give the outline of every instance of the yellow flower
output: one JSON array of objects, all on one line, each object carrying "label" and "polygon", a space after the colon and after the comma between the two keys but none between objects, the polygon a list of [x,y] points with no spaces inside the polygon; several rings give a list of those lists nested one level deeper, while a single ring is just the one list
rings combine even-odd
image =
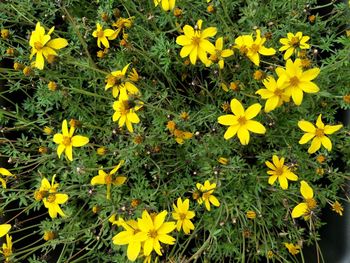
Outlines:
[{"label": "yellow flower", "polygon": [[96,150],[97,152],[97,154],[102,156],[106,154],[107,150],[105,147],[100,147]]},{"label": "yellow flower", "polygon": [[167,234],[171,232],[176,228],[175,222],[164,222],[166,216],[168,212],[164,210],[160,213],[156,215],[152,218],[146,210],[142,214],[142,218],[138,220],[138,226],[140,230],[139,235],[134,239],[144,241],[143,247],[143,251],[145,256],[149,256],[153,250],[159,255],[162,256],[160,242],[171,245],[175,243],[176,239]]},{"label": "yellow flower", "polygon": [[342,205],[337,201],[336,201],[331,205],[332,207],[332,211],[334,211],[340,215],[341,216],[343,215],[343,211],[344,209]]},{"label": "yellow flower", "polygon": [[68,44],[67,40],[63,38],[58,38],[50,40],[52,32],[54,31],[54,26],[49,30],[48,34],[45,34],[45,29],[40,24],[38,21],[36,25],[35,31],[32,32],[30,37],[29,44],[32,48],[31,52],[30,59],[36,54],[35,67],[41,70],[44,68],[44,56],[47,60],[49,56],[57,56],[56,50],[61,49],[67,46]]},{"label": "yellow flower", "polygon": [[173,0],[154,0],[154,4],[156,8],[161,2],[161,6],[164,11],[169,11],[174,9],[175,7],[175,2],[177,1]]},{"label": "yellow flower", "polygon": [[129,62],[129,64],[125,66],[122,70],[118,70],[113,72],[112,71],[110,75],[108,75],[105,81],[106,82],[105,89],[106,90],[107,90],[112,87],[112,91],[113,97],[117,97],[120,93],[120,95],[123,99],[127,98],[128,94],[138,94],[139,92],[138,88],[131,82],[128,80],[135,79],[137,74],[136,70],[134,68],[134,71],[131,76],[131,79],[126,77],[126,73],[130,64]]},{"label": "yellow flower", "polygon": [[231,56],[235,53],[230,49],[227,49],[223,50],[223,37],[221,37],[217,39],[215,43],[215,50],[214,54],[211,54],[209,58],[210,60],[208,64],[208,67],[211,63],[212,62],[217,62],[219,66],[220,70],[224,68],[224,58],[226,58]]},{"label": "yellow flower", "polygon": [[7,234],[11,228],[11,225],[9,224],[1,224],[0,227],[0,238]]},{"label": "yellow flower", "polygon": [[43,132],[47,135],[51,135],[53,133],[53,129],[51,127],[47,126],[45,126],[43,130]]},{"label": "yellow flower", "polygon": [[185,141],[186,140],[191,139],[193,137],[193,133],[185,131],[179,130],[180,129],[175,129],[173,133],[175,137],[176,142],[179,144],[183,144]]},{"label": "yellow flower", "polygon": [[219,157],[218,162],[223,165],[227,165],[229,161],[228,159],[223,157]]},{"label": "yellow flower", "polygon": [[295,245],[291,243],[284,243],[285,246],[288,250],[290,254],[295,255],[299,253],[300,247],[299,245]]},{"label": "yellow flower", "polygon": [[134,220],[129,220],[126,222],[121,218],[120,217],[118,221],[114,220],[113,219],[113,224],[118,224],[116,225],[121,226],[126,230],[121,232],[114,236],[112,240],[115,245],[128,245],[127,252],[127,256],[130,261],[135,261],[137,258],[140,252],[141,248],[141,243],[140,234],[140,230],[138,226],[138,222]]},{"label": "yellow flower", "polygon": [[8,29],[1,29],[1,36],[3,39],[7,39],[9,37],[10,33]]},{"label": "yellow flower", "polygon": [[57,88],[57,83],[53,81],[50,81],[48,84],[48,89],[51,91],[55,91]]},{"label": "yellow flower", "polygon": [[211,54],[215,54],[215,49],[214,45],[207,40],[207,38],[215,36],[218,30],[214,27],[210,27],[202,30],[202,20],[198,20],[195,28],[194,28],[186,24],[183,28],[184,35],[177,36],[176,43],[183,46],[180,52],[180,56],[183,58],[189,56],[192,64],[195,65],[198,57],[206,66],[208,63],[207,53]]},{"label": "yellow flower", "polygon": [[14,176],[11,172],[4,168],[0,168],[0,175],[5,176],[5,179],[4,179],[0,177],[0,182],[3,188],[6,189],[6,183],[7,177],[12,176]]},{"label": "yellow flower", "polygon": [[110,194],[111,186],[112,184],[118,186],[122,185],[126,180],[126,177],[124,176],[112,176],[119,170],[120,166],[124,163],[124,161],[120,161],[118,165],[110,172],[108,174],[101,170],[98,171],[98,175],[92,178],[91,183],[92,185],[101,184],[106,184],[107,188],[107,195],[106,197],[109,201],[110,199]]},{"label": "yellow flower", "polygon": [[279,50],[280,51],[285,51],[284,58],[286,60],[291,57],[293,53],[299,49],[308,49],[310,48],[309,44],[305,43],[311,38],[308,36],[303,36],[302,32],[298,32],[294,35],[293,33],[287,33],[287,38],[282,38],[278,41],[283,45]]},{"label": "yellow flower", "polygon": [[67,122],[65,119],[62,124],[62,134],[58,133],[54,134],[53,141],[57,144],[59,144],[57,150],[58,157],[60,158],[60,157],[64,150],[67,157],[71,162],[73,160],[72,147],[81,147],[85,145],[89,142],[89,138],[83,136],[77,135],[73,136],[75,129],[75,127],[70,127],[70,129],[68,132],[68,127]]},{"label": "yellow flower", "polygon": [[295,104],[299,106],[302,102],[303,98],[303,92],[310,93],[316,93],[319,91],[319,87],[314,83],[310,81],[317,77],[320,72],[320,68],[314,68],[304,71],[302,69],[301,60],[297,58],[294,62],[289,58],[286,63],[286,69],[279,67],[275,70],[279,78],[277,81],[278,86],[285,86],[286,90],[286,94],[293,97],[292,98]]},{"label": "yellow flower", "polygon": [[276,50],[272,48],[266,48],[264,45],[265,41],[266,43],[266,38],[262,37],[261,38],[261,33],[259,29],[257,29],[256,32],[256,39],[254,40],[252,35],[244,35],[240,36],[235,39],[235,48],[239,49],[241,53],[245,54],[255,65],[259,66],[260,62],[260,56],[259,54],[266,56],[270,56],[275,54]]},{"label": "yellow flower", "polygon": [[179,232],[181,228],[182,228],[185,234],[189,234],[192,229],[193,231],[195,227],[191,221],[191,219],[195,216],[195,212],[191,211],[189,211],[189,199],[185,199],[182,203],[180,196],[177,200],[177,207],[174,203],[173,205],[174,211],[172,214],[173,218],[178,221],[177,222],[176,227]]},{"label": "yellow flower", "polygon": [[6,237],[6,243],[3,243],[2,245],[2,249],[0,251],[1,255],[2,253],[5,259],[5,262],[10,262],[10,259],[12,255],[12,237],[7,234]]},{"label": "yellow flower", "polygon": [[298,124],[299,128],[305,132],[306,132],[301,138],[299,142],[299,144],[304,144],[308,142],[309,140],[313,139],[309,148],[308,151],[309,154],[315,153],[321,147],[321,143],[328,151],[331,151],[332,147],[332,145],[331,141],[326,135],[332,134],[342,128],[342,125],[324,125],[321,118],[323,114],[320,114],[317,119],[316,123],[316,127],[311,123],[307,121],[302,120],[298,122]]},{"label": "yellow flower", "polygon": [[112,24],[112,26],[117,28],[114,33],[109,39],[112,40],[118,37],[119,33],[122,32],[124,36],[125,34],[126,36],[125,29],[126,28],[130,28],[132,26],[134,17],[126,18],[124,18],[120,17],[116,22]]},{"label": "yellow flower", "polygon": [[216,183],[211,184],[209,181],[210,180],[206,180],[203,185],[199,183],[196,184],[197,189],[199,190],[202,195],[197,200],[198,203],[201,204],[204,202],[205,206],[208,211],[210,211],[211,207],[210,208],[210,203],[217,207],[221,206],[220,205],[220,203],[217,198],[213,195],[212,195],[216,187]]},{"label": "yellow flower", "polygon": [[46,178],[43,178],[41,182],[41,186],[39,190],[39,192],[44,194],[43,201],[44,205],[48,210],[49,214],[51,218],[56,218],[58,214],[64,217],[66,216],[61,209],[59,205],[64,204],[68,199],[68,195],[66,194],[57,193],[56,191],[59,185],[58,183],[55,183],[55,176],[53,176],[51,184],[50,183]]},{"label": "yellow flower", "polygon": [[251,219],[255,219],[256,217],[256,213],[254,211],[250,210],[251,211],[247,211],[246,214],[247,218]]},{"label": "yellow flower", "polygon": [[132,133],[133,131],[132,123],[139,123],[140,119],[139,118],[135,112],[139,110],[142,106],[141,102],[138,103],[138,105],[133,102],[126,97],[125,99],[121,98],[121,96],[120,96],[118,101],[115,101],[113,105],[113,110],[114,108],[115,112],[113,115],[113,120],[114,122],[118,121],[118,123],[119,127],[123,127],[126,124],[127,129]]},{"label": "yellow flower", "polygon": [[229,126],[223,137],[227,140],[231,138],[237,134],[238,137],[242,145],[246,145],[249,143],[250,137],[249,131],[254,133],[263,134],[266,132],[265,127],[260,123],[251,119],[257,116],[261,109],[261,105],[257,103],[252,105],[246,110],[245,110],[240,102],[236,99],[232,99],[230,104],[231,110],[233,114],[224,115],[219,117],[218,121],[220,124]]},{"label": "yellow flower", "polygon": [[111,40],[115,39],[114,35],[115,31],[111,29],[107,29],[103,30],[102,26],[98,23],[96,25],[96,30],[92,32],[93,37],[97,38],[97,44],[100,49],[101,47],[101,43],[102,43],[104,47],[109,48],[109,43],[108,39]]},{"label": "yellow flower", "polygon": [[188,112],[181,112],[180,114],[180,118],[185,121],[187,121],[191,118],[190,117]]},{"label": "yellow flower", "polygon": [[278,178],[281,188],[284,190],[288,189],[288,180],[294,181],[298,181],[298,176],[293,173],[285,164],[284,166],[284,158],[279,159],[277,155],[273,155],[273,165],[271,162],[267,161],[265,163],[268,168],[272,169],[266,172],[270,175],[268,182],[272,186]]},{"label": "yellow flower", "polygon": [[52,231],[44,231],[43,239],[46,241],[52,240],[55,239],[56,235],[56,233]]},{"label": "yellow flower", "polygon": [[285,86],[279,86],[276,81],[272,76],[270,76],[263,80],[263,83],[266,88],[267,89],[260,89],[254,93],[261,95],[262,98],[267,100],[265,104],[265,109],[264,107],[265,112],[269,112],[280,106],[285,102],[289,102],[290,98],[289,99],[290,96],[286,94],[284,87]]},{"label": "yellow flower", "polygon": [[316,208],[317,204],[314,198],[313,199],[314,196],[313,189],[309,186],[307,182],[301,180],[301,184],[300,191],[305,201],[301,203],[294,207],[292,211],[292,218],[297,218],[303,216],[305,220],[308,220],[313,210]]}]

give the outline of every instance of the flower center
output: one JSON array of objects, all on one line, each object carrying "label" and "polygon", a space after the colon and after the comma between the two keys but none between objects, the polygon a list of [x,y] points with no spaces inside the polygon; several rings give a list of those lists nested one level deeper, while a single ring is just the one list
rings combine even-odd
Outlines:
[{"label": "flower center", "polygon": [[248,50],[247,46],[241,46],[240,48],[240,52],[244,54],[245,54],[249,51]]},{"label": "flower center", "polygon": [[113,175],[109,174],[105,177],[105,183],[107,184],[111,184],[112,182],[112,176]]},{"label": "flower center", "polygon": [[47,197],[47,201],[50,203],[53,203],[54,202],[56,198],[55,194],[51,194]]},{"label": "flower center", "polygon": [[63,136],[63,139],[62,144],[66,146],[69,146],[71,143],[71,138],[68,136]]},{"label": "flower center", "polygon": [[111,75],[109,76],[108,76],[107,80],[107,84],[112,85],[114,85],[116,82],[116,77],[112,75]]},{"label": "flower center", "polygon": [[283,167],[280,167],[276,169],[275,172],[277,176],[281,176],[283,173]]},{"label": "flower center", "polygon": [[186,219],[186,214],[184,213],[180,213],[179,216],[180,220],[182,220]]},{"label": "flower center", "polygon": [[192,45],[199,46],[201,38],[199,36],[196,36],[192,37]]},{"label": "flower center", "polygon": [[128,100],[123,100],[122,102],[121,109],[120,111],[122,115],[124,115],[128,114],[130,110],[132,107],[131,102]]},{"label": "flower center", "polygon": [[295,47],[299,46],[300,39],[297,37],[292,37],[289,43],[291,46]]},{"label": "flower center", "polygon": [[324,135],[324,130],[319,128],[317,128],[315,132],[316,137],[323,137]]},{"label": "flower center", "polygon": [[307,199],[305,200],[309,210],[313,210],[317,205],[316,201],[314,200],[316,199],[311,198],[309,199]]},{"label": "flower center", "polygon": [[97,34],[98,38],[100,38],[104,37],[104,31],[102,30],[98,31]]},{"label": "flower center", "polygon": [[41,42],[38,41],[34,43],[34,45],[35,49],[40,50],[44,47],[43,46]]},{"label": "flower center", "polygon": [[11,249],[7,248],[3,248],[3,254],[5,258],[7,258],[11,256],[12,254],[12,253]]},{"label": "flower center", "polygon": [[239,117],[238,122],[241,126],[245,125],[247,121],[245,117],[244,116],[240,116],[242,117]]},{"label": "flower center", "polygon": [[283,93],[283,90],[279,89],[276,89],[274,92],[275,95],[279,97],[281,97]]},{"label": "flower center", "polygon": [[293,76],[295,77],[290,78],[289,83],[290,81],[290,85],[294,87],[295,87],[296,85],[297,87],[300,82],[299,78],[297,76]]},{"label": "flower center", "polygon": [[158,234],[156,230],[151,230],[148,232],[148,236],[151,238],[155,238],[159,235]]},{"label": "flower center", "polygon": [[209,199],[209,198],[211,194],[209,191],[208,192],[204,192],[202,196],[202,199],[206,200]]},{"label": "flower center", "polygon": [[250,50],[254,53],[258,52],[260,48],[259,45],[255,44],[253,44],[250,49],[252,49]]}]

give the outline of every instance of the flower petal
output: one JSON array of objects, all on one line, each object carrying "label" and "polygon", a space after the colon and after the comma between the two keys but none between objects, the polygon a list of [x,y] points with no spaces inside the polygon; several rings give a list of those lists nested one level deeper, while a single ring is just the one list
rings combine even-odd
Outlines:
[{"label": "flower petal", "polygon": [[54,39],[50,41],[46,44],[46,46],[57,50],[57,49],[61,49],[67,46],[68,44],[67,40],[63,38],[58,38]]},{"label": "flower petal", "polygon": [[244,116],[245,112],[245,111],[242,104],[236,99],[232,99],[230,103],[231,111],[232,111],[234,115],[239,116]]},{"label": "flower petal", "polygon": [[243,145],[247,145],[248,144],[250,139],[250,135],[248,129],[241,127],[238,130],[237,135],[239,139],[241,144]]},{"label": "flower petal", "polygon": [[314,195],[313,190],[308,184],[305,180],[301,181],[301,185],[300,190],[301,193],[304,198],[305,199],[309,199],[313,198]]},{"label": "flower petal", "polygon": [[229,114],[227,115],[225,115],[218,117],[218,123],[224,125],[229,125],[229,126],[237,124],[237,117],[235,115]]},{"label": "flower petal", "polygon": [[245,112],[245,117],[248,121],[249,120],[255,117],[259,114],[260,111],[262,106],[258,103],[256,103],[247,108],[247,110]]},{"label": "flower petal", "polygon": [[313,133],[313,135],[316,131],[316,128],[315,127],[312,123],[307,121],[302,120],[298,122],[298,125],[301,130],[308,133]]},{"label": "flower petal", "polygon": [[229,127],[228,128],[225,133],[224,135],[224,139],[228,140],[229,139],[236,135],[237,132],[240,127],[239,125],[233,125]]},{"label": "flower petal", "polygon": [[329,151],[333,150],[332,149],[332,145],[331,141],[327,136],[323,136],[321,139],[321,142],[324,147]]},{"label": "flower petal", "polygon": [[80,147],[85,145],[89,142],[89,138],[82,136],[78,135],[71,137],[71,142],[74,147]]},{"label": "flower petal", "polygon": [[315,153],[319,148],[320,150],[321,144],[321,140],[317,137],[315,137],[312,141],[311,145],[308,150],[309,155],[310,154]]},{"label": "flower petal", "polygon": [[325,125],[324,129],[324,133],[327,134],[332,134],[337,131],[343,127],[343,125],[339,124],[341,125],[332,125],[334,126],[329,125]]},{"label": "flower petal", "polygon": [[299,141],[299,144],[304,144],[306,143],[310,140],[315,137],[315,134],[311,133],[307,133],[303,135]]},{"label": "flower petal", "polygon": [[301,203],[299,204],[295,207],[293,208],[292,213],[292,218],[297,218],[302,216],[307,212],[308,208],[307,204],[305,203]]},{"label": "flower petal", "polygon": [[248,120],[246,124],[248,130],[252,132],[260,134],[264,134],[266,132],[266,128],[259,122],[252,120]]}]

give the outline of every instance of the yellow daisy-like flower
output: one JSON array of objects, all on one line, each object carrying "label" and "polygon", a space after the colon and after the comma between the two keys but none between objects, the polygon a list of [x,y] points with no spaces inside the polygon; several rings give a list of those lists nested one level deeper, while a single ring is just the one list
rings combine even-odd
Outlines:
[{"label": "yellow daisy-like flower", "polygon": [[161,2],[161,6],[164,11],[170,11],[174,9],[175,8],[175,4],[176,0],[154,0],[154,4],[156,8]]},{"label": "yellow daisy-like flower", "polygon": [[284,58],[286,60],[291,57],[293,53],[299,49],[309,49],[310,45],[306,43],[310,38],[309,36],[303,36],[302,32],[298,32],[295,34],[291,33],[287,33],[287,38],[282,38],[278,41],[282,44],[284,45],[278,50],[281,51],[285,51]]},{"label": "yellow daisy-like flower", "polygon": [[320,114],[317,119],[316,123],[316,127],[311,123],[307,121],[302,120],[298,122],[298,124],[299,128],[305,132],[306,132],[302,137],[299,142],[299,144],[304,144],[311,140],[312,139],[311,145],[308,150],[309,155],[310,154],[317,152],[316,151],[320,149],[321,145],[322,145],[329,151],[331,151],[332,147],[332,145],[331,141],[326,135],[332,134],[342,128],[342,125],[324,125],[321,118],[323,114]]},{"label": "yellow daisy-like flower", "polygon": [[114,178],[113,179],[113,175],[118,171],[120,167],[124,162],[125,161],[120,161],[118,165],[110,172],[108,174],[102,170],[100,170],[98,171],[98,175],[92,178],[91,183],[92,185],[101,184],[99,185],[104,185],[104,183],[107,187],[107,192],[106,197],[109,201],[110,199],[111,184],[118,186],[122,185],[126,181],[126,177],[124,176],[114,176]]},{"label": "yellow daisy-like flower", "polygon": [[139,236],[141,236],[136,234],[140,232],[139,226],[138,228],[138,222],[134,220],[129,220],[125,222],[122,218],[119,218],[118,221],[113,222],[113,224],[116,224],[123,227],[125,231],[123,231],[114,236],[112,240],[115,245],[128,245],[127,252],[127,256],[130,261],[135,261],[137,258],[140,252],[141,248],[141,241],[139,237]]},{"label": "yellow daisy-like flower", "polygon": [[265,108],[264,107],[265,112],[269,112],[279,107],[285,102],[289,102],[290,100],[290,96],[286,94],[286,92],[284,86],[278,86],[276,80],[271,76],[270,76],[263,80],[263,83],[266,88],[267,89],[260,89],[254,93],[261,95],[262,99],[266,99]]},{"label": "yellow daisy-like flower", "polygon": [[341,216],[343,215],[344,208],[343,207],[338,201],[335,201],[332,205],[331,203],[332,208],[332,212],[333,211],[337,213]]},{"label": "yellow daisy-like flower", "polygon": [[132,133],[133,131],[132,123],[139,123],[140,119],[139,118],[135,112],[139,110],[143,106],[141,102],[137,103],[140,105],[137,105],[132,101],[127,98],[129,97],[123,98],[120,96],[118,101],[115,101],[113,105],[113,110],[114,108],[115,112],[113,115],[113,120],[114,122],[118,121],[118,123],[119,127],[123,127],[126,124],[127,129]]},{"label": "yellow daisy-like flower", "polygon": [[67,46],[68,44],[67,40],[63,38],[57,38],[51,40],[51,35],[54,30],[54,26],[49,30],[48,34],[45,34],[45,30],[38,21],[36,25],[35,31],[32,32],[30,37],[29,44],[32,48],[30,58],[31,60],[34,55],[36,56],[35,67],[41,70],[44,68],[44,57],[47,59],[53,56],[57,56],[56,50],[61,49]]},{"label": "yellow daisy-like flower", "polygon": [[273,163],[272,163],[268,161],[265,162],[266,166],[272,169],[266,172],[270,175],[268,182],[272,186],[278,178],[281,188],[284,190],[288,189],[288,180],[294,181],[298,181],[298,176],[292,172],[290,170],[285,164],[284,166],[284,158],[279,159],[277,155],[273,155]]},{"label": "yellow daisy-like flower", "polygon": [[138,226],[140,231],[135,238],[136,240],[140,240],[145,243],[143,243],[143,252],[146,257],[150,255],[153,250],[159,255],[162,256],[160,242],[167,244],[172,245],[177,241],[171,236],[167,234],[171,232],[176,228],[175,222],[164,222],[166,216],[168,212],[164,210],[160,213],[156,215],[152,218],[146,210],[142,212],[142,218],[138,220]]},{"label": "yellow daisy-like flower", "polygon": [[223,51],[223,37],[221,37],[217,39],[215,43],[215,53],[210,55],[209,60],[210,58],[208,65],[206,66],[209,66],[212,62],[217,63],[218,63],[220,69],[223,69],[224,67],[224,58],[226,58],[231,56],[235,53],[230,49],[224,49]]},{"label": "yellow daisy-like flower", "polygon": [[116,38],[115,31],[111,29],[107,29],[103,30],[102,26],[98,23],[96,25],[96,30],[92,31],[94,32],[92,33],[93,37],[97,38],[97,44],[100,49],[101,47],[101,42],[104,47],[108,48],[110,47],[108,39],[111,40],[115,39]]},{"label": "yellow daisy-like flower", "polygon": [[178,144],[182,144],[187,140],[191,139],[193,137],[193,133],[185,131],[179,130],[180,129],[176,129],[173,132],[174,137],[175,135],[175,139]]},{"label": "yellow daisy-like flower", "polygon": [[300,59],[296,59],[294,62],[289,58],[286,63],[286,69],[279,67],[275,70],[279,78],[277,81],[277,86],[285,86],[286,90],[286,94],[293,97],[292,98],[295,104],[299,106],[302,102],[303,98],[303,92],[310,93],[316,93],[319,91],[319,87],[314,83],[310,82],[318,76],[320,72],[320,68],[314,68],[304,71],[303,71]]},{"label": "yellow daisy-like flower", "polygon": [[235,39],[235,45],[234,47],[238,49],[250,59],[255,65],[259,66],[260,62],[260,55],[269,56],[276,54],[276,50],[272,48],[268,48],[264,46],[266,39],[267,38],[261,37],[261,33],[259,29],[257,29],[256,32],[256,39],[254,40],[252,35],[244,35],[240,36]]},{"label": "yellow daisy-like flower", "polygon": [[205,64],[207,65],[208,63],[207,53],[211,54],[215,54],[215,46],[206,38],[212,37],[216,35],[217,31],[216,27],[210,27],[202,30],[202,20],[198,20],[195,28],[194,28],[186,24],[183,28],[184,35],[177,36],[176,43],[183,46],[180,52],[180,56],[183,58],[189,56],[192,64],[195,65],[198,58]]},{"label": "yellow daisy-like flower", "polygon": [[55,183],[55,176],[53,176],[51,184],[50,183],[46,178],[43,178],[41,182],[41,186],[39,190],[39,192],[43,194],[43,201],[44,205],[48,210],[49,214],[51,218],[56,218],[58,214],[64,217],[66,216],[62,210],[59,205],[64,204],[68,199],[68,195],[66,194],[57,193],[56,191],[59,185],[58,183]]},{"label": "yellow daisy-like flower", "polygon": [[2,250],[1,248],[0,253],[4,256],[5,260],[5,262],[10,262],[10,258],[11,258],[13,252],[12,251],[12,237],[7,234],[6,235],[6,243],[3,243],[2,246]]},{"label": "yellow daisy-like flower", "polygon": [[229,126],[223,137],[227,140],[231,138],[237,134],[241,144],[246,145],[249,143],[250,137],[249,131],[254,133],[263,134],[266,132],[265,127],[260,123],[256,121],[251,120],[258,115],[261,109],[261,105],[257,103],[252,105],[246,110],[244,108],[240,102],[236,99],[232,99],[230,104],[231,110],[234,113],[221,116],[218,118],[218,122],[223,125]]},{"label": "yellow daisy-like flower", "polygon": [[303,216],[305,220],[309,219],[312,212],[317,206],[317,204],[314,198],[314,196],[313,189],[309,186],[307,182],[301,180],[301,184],[300,191],[305,201],[301,203],[294,207],[292,211],[292,218],[297,218]]},{"label": "yellow daisy-like flower", "polygon": [[108,75],[105,81],[106,82],[105,89],[106,90],[107,90],[112,87],[112,91],[113,97],[117,97],[120,93],[120,96],[124,99],[128,97],[128,94],[132,94],[134,95],[139,93],[139,89],[130,81],[136,81],[134,80],[138,79],[138,75],[135,69],[133,69],[133,72],[129,74],[129,77],[126,76],[127,71],[130,65],[130,62],[129,64],[125,66],[122,70],[113,71],[110,75]]},{"label": "yellow daisy-like flower", "polygon": [[0,238],[7,234],[10,230],[11,229],[11,225],[9,224],[1,224],[0,227]]},{"label": "yellow daisy-like flower", "polygon": [[284,243],[285,246],[288,250],[290,254],[295,255],[299,253],[300,251],[300,247],[299,245],[295,245],[292,243]]},{"label": "yellow daisy-like flower", "polygon": [[113,36],[109,38],[111,40],[117,38],[120,32],[122,31],[123,35],[125,35],[125,28],[130,28],[132,26],[134,17],[126,18],[119,17],[117,21],[112,24],[112,26],[118,28],[115,31]]},{"label": "yellow daisy-like flower", "polygon": [[56,144],[59,144],[57,150],[58,157],[60,158],[60,157],[64,150],[67,157],[71,162],[73,160],[72,147],[81,147],[85,145],[89,142],[89,138],[83,136],[77,135],[73,136],[75,130],[75,126],[71,126],[69,132],[68,129],[67,120],[64,120],[62,124],[62,134],[58,133],[54,135],[53,140]]},{"label": "yellow daisy-like flower", "polygon": [[210,180],[206,180],[203,185],[199,183],[196,184],[197,189],[199,190],[202,195],[197,199],[197,202],[200,204],[204,203],[207,210],[210,211],[211,207],[210,204],[215,205],[213,206],[219,207],[220,205],[220,203],[217,198],[213,195],[212,195],[216,187],[216,183],[211,184],[209,181]]},{"label": "yellow daisy-like flower", "polygon": [[191,211],[189,211],[189,199],[185,199],[182,203],[180,196],[177,200],[177,207],[174,203],[173,205],[174,211],[172,214],[173,218],[178,221],[177,222],[176,227],[179,232],[181,228],[182,228],[185,234],[189,234],[192,229],[193,231],[195,227],[191,221],[191,219],[195,216],[195,212]]},{"label": "yellow daisy-like flower", "polygon": [[1,176],[5,176],[5,179],[4,179],[0,177],[0,182],[3,188],[6,189],[6,181],[8,177],[13,176],[14,176],[10,171],[4,168],[0,168],[0,174]]}]

